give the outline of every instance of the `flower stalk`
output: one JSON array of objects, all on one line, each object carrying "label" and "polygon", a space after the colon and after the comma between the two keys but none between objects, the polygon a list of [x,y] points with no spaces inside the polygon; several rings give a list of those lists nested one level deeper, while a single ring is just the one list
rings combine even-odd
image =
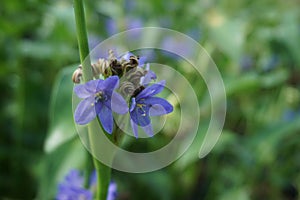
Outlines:
[{"label": "flower stalk", "polygon": [[83,3],[83,0],[74,0],[74,8],[76,27],[77,36],[79,51],[80,57],[80,61],[82,64],[83,78],[84,82],[91,80],[93,76],[91,67],[90,66],[90,61],[88,60],[85,61],[86,58],[88,58],[89,52],[88,40],[85,19],[85,15]]},{"label": "flower stalk", "polygon": [[[75,15],[76,27],[78,43],[80,57],[80,61],[82,64],[82,71],[83,81],[86,82],[92,80],[93,76],[92,67],[91,69],[90,62],[88,57],[89,53],[89,48],[88,43],[86,26],[85,19],[85,15],[84,11],[83,0],[74,0],[74,11]],[[95,158],[93,159],[97,174],[97,193],[96,200],[106,200],[107,194],[110,178],[111,169],[105,165],[104,165]],[[95,142],[93,139],[93,123],[97,123],[96,121],[89,123],[88,128],[89,135],[92,151],[95,146]]]}]

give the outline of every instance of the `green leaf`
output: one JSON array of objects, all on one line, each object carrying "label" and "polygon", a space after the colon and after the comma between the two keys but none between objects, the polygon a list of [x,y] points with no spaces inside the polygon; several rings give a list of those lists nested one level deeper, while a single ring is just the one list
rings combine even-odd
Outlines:
[{"label": "green leaf", "polygon": [[298,134],[300,130],[300,117],[298,117],[293,120],[288,122],[279,122],[275,125],[273,124],[258,132],[250,139],[247,140],[248,149],[252,149],[256,159],[260,162],[265,163],[272,163],[276,158],[277,153],[274,152],[280,152],[280,146],[281,142],[283,142],[285,137],[286,137],[293,134]]},{"label": "green leaf", "polygon": [[75,137],[76,137],[76,130],[75,125],[73,120],[72,105],[72,99],[73,83],[71,78],[74,71],[78,65],[77,66],[73,66],[65,68],[59,73],[56,79],[51,96],[50,113],[50,126],[44,148],[48,153],[53,151],[62,144]]}]

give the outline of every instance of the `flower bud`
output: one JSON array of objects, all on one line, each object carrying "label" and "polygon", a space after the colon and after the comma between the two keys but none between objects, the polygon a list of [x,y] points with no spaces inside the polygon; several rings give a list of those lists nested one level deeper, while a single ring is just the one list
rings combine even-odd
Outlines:
[{"label": "flower bud", "polygon": [[72,76],[72,81],[75,83],[80,83],[80,82],[82,75],[82,67],[80,64],[79,66],[74,72]]}]

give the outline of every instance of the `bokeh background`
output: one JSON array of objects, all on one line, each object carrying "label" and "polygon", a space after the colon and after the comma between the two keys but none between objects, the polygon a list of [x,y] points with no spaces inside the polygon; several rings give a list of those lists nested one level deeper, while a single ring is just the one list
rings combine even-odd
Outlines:
[{"label": "bokeh background", "polygon": [[[218,67],[225,83],[227,98],[227,113],[223,132],[216,146],[208,156],[199,160],[197,155],[202,139],[201,134],[209,122],[204,119],[199,129],[199,135],[185,156],[169,166],[158,171],[144,174],[131,174],[113,171],[113,178],[118,185],[118,199],[208,199],[288,199],[299,199],[300,181],[300,35],[300,5],[298,0],[281,1],[277,0],[209,0],[137,1],[131,0],[99,1],[85,0],[85,6],[90,48],[115,33],[128,29],[146,26],[156,26],[169,28],[185,33],[201,44],[208,52]],[[0,148],[0,199],[55,199],[57,185],[70,169],[76,168],[84,171],[89,161],[88,154],[82,146],[75,130],[72,118],[71,101],[72,88],[71,73],[79,65],[79,59],[73,9],[71,0],[1,0],[0,5],[0,66],[1,109],[0,120],[1,127]],[[173,136],[172,129],[166,129],[155,142],[147,142],[129,147],[137,151],[150,150],[160,145],[157,141],[169,141]],[[209,105],[205,100],[208,94],[202,86],[199,98],[200,109],[204,109]],[[183,63],[170,56],[166,58],[179,71],[184,68]],[[185,75],[193,86],[200,83],[195,74],[186,72]],[[166,45],[178,44],[178,41],[166,38]],[[183,43],[177,47],[187,50]],[[177,124],[175,116],[172,123]]]}]

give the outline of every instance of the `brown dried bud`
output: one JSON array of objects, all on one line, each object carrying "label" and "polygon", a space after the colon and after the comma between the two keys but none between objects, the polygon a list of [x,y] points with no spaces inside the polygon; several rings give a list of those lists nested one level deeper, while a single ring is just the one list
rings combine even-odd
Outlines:
[{"label": "brown dried bud", "polygon": [[143,77],[146,73],[146,71],[142,68],[135,68],[133,69],[128,72],[127,72],[125,76],[127,80],[131,82],[135,85],[139,85],[141,77]]},{"label": "brown dried bud", "polygon": [[120,93],[124,96],[131,96],[134,92],[137,87],[138,86],[136,86],[132,83],[128,81],[125,81],[121,82],[120,86],[119,90],[120,88]]},{"label": "brown dried bud", "polygon": [[98,59],[97,63],[92,64],[93,73],[94,77],[96,77],[100,75],[101,74],[105,76],[108,76],[109,70],[108,70],[110,65],[109,61],[101,58],[102,59]]},{"label": "brown dried bud", "polygon": [[112,75],[116,75],[121,76],[123,75],[123,71],[122,66],[117,60],[112,60],[112,62],[110,64],[110,70],[111,68]]},{"label": "brown dried bud", "polygon": [[72,76],[72,81],[75,83],[80,83],[82,75],[82,67],[80,64],[79,66],[74,72]]}]

